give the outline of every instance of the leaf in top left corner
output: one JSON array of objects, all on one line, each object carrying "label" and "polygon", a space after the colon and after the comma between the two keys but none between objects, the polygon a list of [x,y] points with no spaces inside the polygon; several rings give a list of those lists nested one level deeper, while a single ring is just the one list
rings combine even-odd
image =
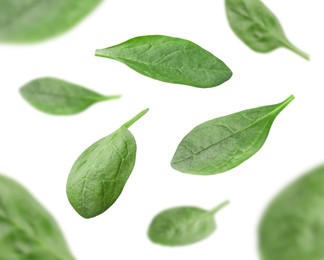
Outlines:
[{"label": "leaf in top left corner", "polygon": [[80,1],[76,0],[6,0],[0,0],[0,42],[13,43],[28,43],[41,41],[58,35],[63,33],[76,25],[94,9],[102,0],[84,0]]}]

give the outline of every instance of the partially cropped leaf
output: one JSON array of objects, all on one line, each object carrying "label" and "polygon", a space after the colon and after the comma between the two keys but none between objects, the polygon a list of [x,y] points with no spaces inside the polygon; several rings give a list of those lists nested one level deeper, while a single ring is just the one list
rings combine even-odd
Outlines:
[{"label": "partially cropped leaf", "polygon": [[29,0],[0,0],[0,41],[4,42],[25,43],[41,41],[54,36],[61,34],[74,26],[92,11],[101,1],[101,0]]},{"label": "partially cropped leaf", "polygon": [[295,97],[291,96],[281,103],[274,105],[260,107],[243,111],[233,114],[211,120],[197,126],[183,138],[176,151],[171,163],[172,167],[177,170],[186,173],[201,175],[208,175],[220,173],[227,171],[237,166],[255,154],[263,145],[266,140],[273,122],[277,116]]},{"label": "partially cropped leaf", "polygon": [[103,138],[92,145],[83,152],[76,161],[73,166],[68,177],[66,190],[69,201],[75,210],[84,218],[92,218],[102,213],[112,206],[121,193],[134,167],[136,155],[136,142],[132,134],[128,129],[130,126],[145,114],[147,113],[148,109],[146,109],[108,136]]},{"label": "partially cropped leaf", "polygon": [[69,115],[79,113],[98,102],[119,98],[121,96],[104,96],[86,88],[69,82],[54,78],[38,78],[28,83],[21,88],[20,92],[24,99],[37,109],[46,113],[57,115]]},{"label": "partially cropped leaf", "polygon": [[235,34],[248,46],[255,51],[264,53],[269,52],[280,47],[284,47],[289,49],[304,58],[309,60],[309,56],[295,46],[288,40],[280,23],[274,14],[259,0],[225,0],[227,16],[230,25]]},{"label": "partially cropped leaf", "polygon": [[262,260],[317,260],[324,259],[324,169],[324,165],[322,165],[312,170],[283,189],[272,201],[266,210],[262,218],[259,228],[259,246]]},{"label": "partially cropped leaf", "polygon": [[207,88],[214,87],[223,83],[229,79],[232,75],[231,70],[219,59],[209,52],[192,42],[187,40],[159,35],[153,35],[149,36],[142,36],[131,39],[121,44],[103,49],[96,50],[96,56],[113,59],[125,64],[134,70],[144,75],[161,81],[180,84],[188,85],[201,88]]},{"label": "partially cropped leaf", "polygon": [[0,259],[7,260],[73,260],[74,258],[71,254],[59,227],[53,218],[33,196],[23,187],[15,181],[0,174]]},{"label": "partially cropped leaf", "polygon": [[228,200],[220,205],[211,210],[210,211],[195,207],[178,207],[165,210],[155,216],[149,227],[148,235],[152,242],[168,246],[181,246],[195,243],[204,239],[211,235],[215,231],[216,227],[214,216],[219,210],[228,204]]}]

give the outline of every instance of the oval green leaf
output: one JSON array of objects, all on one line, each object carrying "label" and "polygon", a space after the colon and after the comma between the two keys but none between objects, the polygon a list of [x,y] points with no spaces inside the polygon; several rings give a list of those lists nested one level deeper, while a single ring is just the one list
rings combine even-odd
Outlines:
[{"label": "oval green leaf", "polygon": [[73,260],[74,258],[70,252],[60,229],[54,219],[32,195],[23,187],[15,181],[0,174],[0,259],[21,260]]},{"label": "oval green leaf", "polygon": [[91,218],[101,214],[111,207],[120,195],[132,171],[135,164],[136,152],[136,142],[132,134],[127,128],[148,112],[147,108],[125,124],[112,134],[98,141],[85,150],[79,157],[74,164],[68,177],[66,189],[68,198],[71,204],[78,214],[85,218]]},{"label": "oval green leaf", "polygon": [[213,209],[209,211],[195,207],[178,207],[165,210],[155,216],[150,225],[148,231],[148,236],[152,242],[167,246],[180,246],[192,244],[202,240],[208,237],[215,231],[216,227],[214,216],[218,211],[230,202],[226,201]]},{"label": "oval green leaf", "polygon": [[294,98],[292,95],[288,99],[279,104],[255,108],[211,120],[199,125],[187,134],[180,143],[175,153],[171,163],[173,168],[181,172],[199,175],[208,175],[220,173],[227,171],[239,165],[252,156],[262,147],[267,138],[273,122],[277,116]]},{"label": "oval green leaf", "polygon": [[32,81],[21,87],[20,92],[24,99],[35,108],[43,112],[54,115],[70,115],[80,113],[92,105],[98,102],[110,100],[119,98],[121,96],[104,96],[86,88],[63,80],[48,77],[46,78],[39,78]]},{"label": "oval green leaf", "polygon": [[324,223],[323,219],[324,213],[324,165],[321,165],[301,177],[285,188],[275,197],[266,210],[262,218],[259,228],[259,246],[262,260],[315,260],[324,259],[324,249],[323,245],[324,237]]},{"label": "oval green leaf", "polygon": [[272,51],[280,47],[284,47],[294,52],[307,60],[309,59],[309,55],[302,51],[295,46],[288,40],[280,23],[274,14],[259,0],[225,0],[227,16],[230,25],[235,34],[249,47],[255,51],[263,53]]},{"label": "oval green leaf", "polygon": [[165,82],[181,84],[202,88],[208,88],[218,86],[231,78],[232,74],[231,70],[219,59],[209,52],[192,42],[187,40],[159,35],[152,35],[148,36],[142,36],[131,39],[123,43],[103,49],[96,50],[96,56],[113,59],[125,64],[134,70],[146,76]]},{"label": "oval green leaf", "polygon": [[35,0],[0,0],[0,42],[27,43],[41,41],[60,34],[66,31],[74,26],[92,11],[102,0],[85,0],[81,1],[71,0],[57,0],[53,1]]}]

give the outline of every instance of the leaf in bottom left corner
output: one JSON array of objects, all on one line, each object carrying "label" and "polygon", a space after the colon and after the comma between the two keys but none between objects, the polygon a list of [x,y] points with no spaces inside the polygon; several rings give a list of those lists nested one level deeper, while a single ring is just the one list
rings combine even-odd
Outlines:
[{"label": "leaf in bottom left corner", "polygon": [[15,260],[73,260],[74,258],[69,250],[63,235],[59,227],[54,219],[40,203],[22,186],[13,180],[0,174],[0,259]]}]

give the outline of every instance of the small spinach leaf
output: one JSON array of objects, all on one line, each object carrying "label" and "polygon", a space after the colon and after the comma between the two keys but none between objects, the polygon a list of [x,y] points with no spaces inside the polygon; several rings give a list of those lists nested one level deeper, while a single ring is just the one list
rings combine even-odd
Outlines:
[{"label": "small spinach leaf", "polygon": [[95,103],[119,98],[121,96],[105,96],[83,87],[69,82],[54,78],[38,78],[28,83],[21,88],[20,92],[24,99],[37,109],[43,112],[55,115],[68,115],[80,113]]},{"label": "small spinach leaf", "polygon": [[146,76],[165,82],[181,84],[202,88],[207,88],[214,87],[223,83],[232,77],[232,71],[219,59],[209,52],[192,42],[187,40],[159,35],[151,35],[149,36],[142,36],[131,39],[121,44],[103,49],[96,50],[96,56],[108,58],[122,62],[134,70]]},{"label": "small spinach leaf", "polygon": [[148,112],[147,108],[125,124],[112,134],[99,140],[84,151],[75,162],[68,177],[66,189],[68,198],[74,209],[84,218],[92,218],[102,213],[112,206],[120,195],[134,167],[136,155],[136,142],[132,134],[128,129],[130,126]]},{"label": "small spinach leaf", "polygon": [[225,0],[227,16],[230,25],[235,34],[248,46],[252,49],[258,52],[264,53],[272,51],[277,48],[282,47],[289,49],[304,58],[309,60],[309,56],[291,43],[287,38],[280,23],[274,14],[259,0]]},{"label": "small spinach leaf", "polygon": [[259,230],[259,246],[262,260],[315,260],[324,259],[324,249],[323,245],[324,237],[324,206],[323,202],[324,196],[324,165],[321,165],[296,180],[291,184],[284,188],[272,201],[266,210],[260,223]]},{"label": "small spinach leaf", "polygon": [[197,126],[183,138],[176,151],[171,163],[172,167],[177,170],[186,173],[201,175],[208,175],[220,173],[227,171],[237,166],[255,154],[263,145],[269,133],[272,124],[277,116],[295,97],[291,96],[288,99],[279,104],[255,108],[211,120]]},{"label": "small spinach leaf", "polygon": [[204,239],[211,235],[215,231],[216,227],[214,216],[220,209],[226,206],[230,202],[226,201],[209,211],[196,207],[178,207],[165,210],[160,213],[156,216],[154,218],[149,226],[148,235],[151,241],[162,245],[171,246],[180,246],[195,243]]},{"label": "small spinach leaf", "polygon": [[33,196],[22,186],[10,178],[0,175],[0,259],[21,260],[73,260],[74,258],[71,254],[59,227],[53,218]]},{"label": "small spinach leaf", "polygon": [[39,0],[0,0],[0,41],[4,42],[25,43],[41,41],[60,34],[66,31],[74,26],[94,9],[102,0],[85,0],[81,1],[73,0],[53,0],[49,1]]}]

